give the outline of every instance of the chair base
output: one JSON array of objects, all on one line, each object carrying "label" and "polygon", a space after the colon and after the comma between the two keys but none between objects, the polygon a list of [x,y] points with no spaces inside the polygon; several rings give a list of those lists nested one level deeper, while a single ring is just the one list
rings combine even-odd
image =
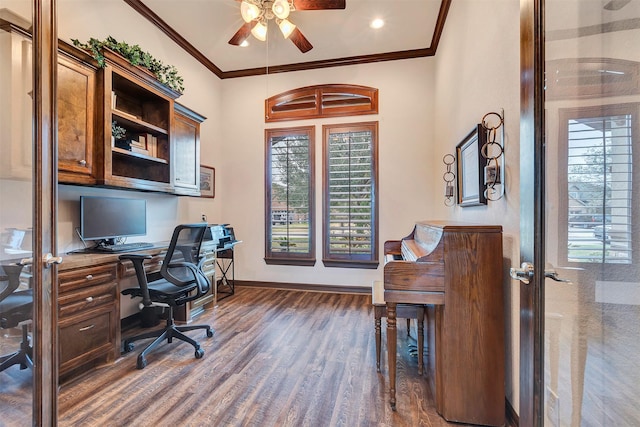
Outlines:
[{"label": "chair base", "polygon": [[33,350],[29,343],[28,332],[28,328],[26,324],[22,324],[22,341],[20,346],[20,350],[14,353],[0,357],[0,372],[16,364],[20,365],[20,369],[23,370],[28,368],[33,369]]},{"label": "chair base", "polygon": [[212,337],[214,332],[210,325],[192,325],[178,326],[174,323],[172,306],[170,308],[166,328],[149,332],[125,339],[123,343],[125,353],[133,351],[134,347],[133,342],[143,339],[152,338],[156,338],[138,355],[137,362],[137,369],[143,369],[147,364],[146,356],[154,349],[165,340],[170,344],[174,338],[191,344],[195,349],[195,358],[199,359],[203,357],[204,351],[198,342],[182,332],[200,329],[205,329],[208,338]]}]

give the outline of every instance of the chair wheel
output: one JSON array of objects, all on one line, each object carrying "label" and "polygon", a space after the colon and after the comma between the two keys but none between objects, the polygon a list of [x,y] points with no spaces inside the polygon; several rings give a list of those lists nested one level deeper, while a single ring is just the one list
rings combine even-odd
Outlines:
[{"label": "chair wheel", "polygon": [[207,337],[212,338],[214,334],[213,330],[209,329],[207,329],[206,332]]},{"label": "chair wheel", "polygon": [[195,357],[196,359],[200,359],[202,358],[204,354],[204,350],[200,348],[197,348],[195,351]]},{"label": "chair wheel", "polygon": [[140,370],[145,368],[147,364],[147,361],[145,357],[139,356],[137,360],[137,369],[141,369]]},{"label": "chair wheel", "polygon": [[124,345],[124,352],[126,353],[130,352],[134,350],[135,346],[133,343],[129,342],[125,342]]}]

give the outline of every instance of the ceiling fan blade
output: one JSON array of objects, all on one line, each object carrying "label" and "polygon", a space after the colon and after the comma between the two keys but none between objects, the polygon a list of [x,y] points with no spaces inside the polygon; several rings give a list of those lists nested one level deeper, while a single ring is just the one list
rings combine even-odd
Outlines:
[{"label": "ceiling fan blade", "polygon": [[252,27],[256,23],[252,22],[246,23],[242,26],[240,28],[229,41],[228,43],[232,45],[238,46],[250,36]]},{"label": "ceiling fan blade", "polygon": [[296,10],[316,10],[339,9],[346,9],[346,0],[294,0],[293,3]]},{"label": "ceiling fan blade", "polygon": [[298,47],[298,48],[302,53],[306,53],[313,48],[313,46],[297,27],[288,38]]},{"label": "ceiling fan blade", "polygon": [[606,4],[604,5],[604,9],[609,10],[618,10],[627,5],[631,0],[611,0]]}]

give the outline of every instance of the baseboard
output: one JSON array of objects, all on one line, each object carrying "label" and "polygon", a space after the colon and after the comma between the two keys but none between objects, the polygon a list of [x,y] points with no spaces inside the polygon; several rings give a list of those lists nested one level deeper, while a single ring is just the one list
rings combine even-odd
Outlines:
[{"label": "baseboard", "polygon": [[512,427],[519,427],[519,417],[510,403],[509,400],[505,399],[506,407],[506,415],[507,421],[506,419],[507,426]]},{"label": "baseboard", "polygon": [[244,287],[270,288],[286,290],[306,291],[330,293],[361,294],[371,295],[371,288],[367,287],[346,286],[342,285],[309,284],[295,283],[271,282],[235,280],[235,286]]}]

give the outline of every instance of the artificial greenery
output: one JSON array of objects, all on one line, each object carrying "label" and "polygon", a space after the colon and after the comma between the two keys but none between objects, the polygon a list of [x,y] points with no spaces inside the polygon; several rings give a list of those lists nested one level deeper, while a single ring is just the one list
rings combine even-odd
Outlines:
[{"label": "artificial greenery", "polygon": [[178,73],[177,69],[172,65],[166,65],[147,52],[142,50],[139,45],[130,45],[125,42],[119,42],[109,35],[105,40],[101,41],[91,37],[88,42],[82,43],[75,39],[71,39],[74,45],[91,53],[94,58],[101,67],[105,67],[105,58],[102,49],[107,48],[116,52],[129,61],[132,65],[146,68],[154,74],[159,82],[177,92],[184,93],[183,79]]},{"label": "artificial greenery", "polygon": [[117,122],[113,121],[112,124],[112,136],[113,136],[115,140],[121,140],[125,138],[126,133],[126,129],[118,125]]}]

